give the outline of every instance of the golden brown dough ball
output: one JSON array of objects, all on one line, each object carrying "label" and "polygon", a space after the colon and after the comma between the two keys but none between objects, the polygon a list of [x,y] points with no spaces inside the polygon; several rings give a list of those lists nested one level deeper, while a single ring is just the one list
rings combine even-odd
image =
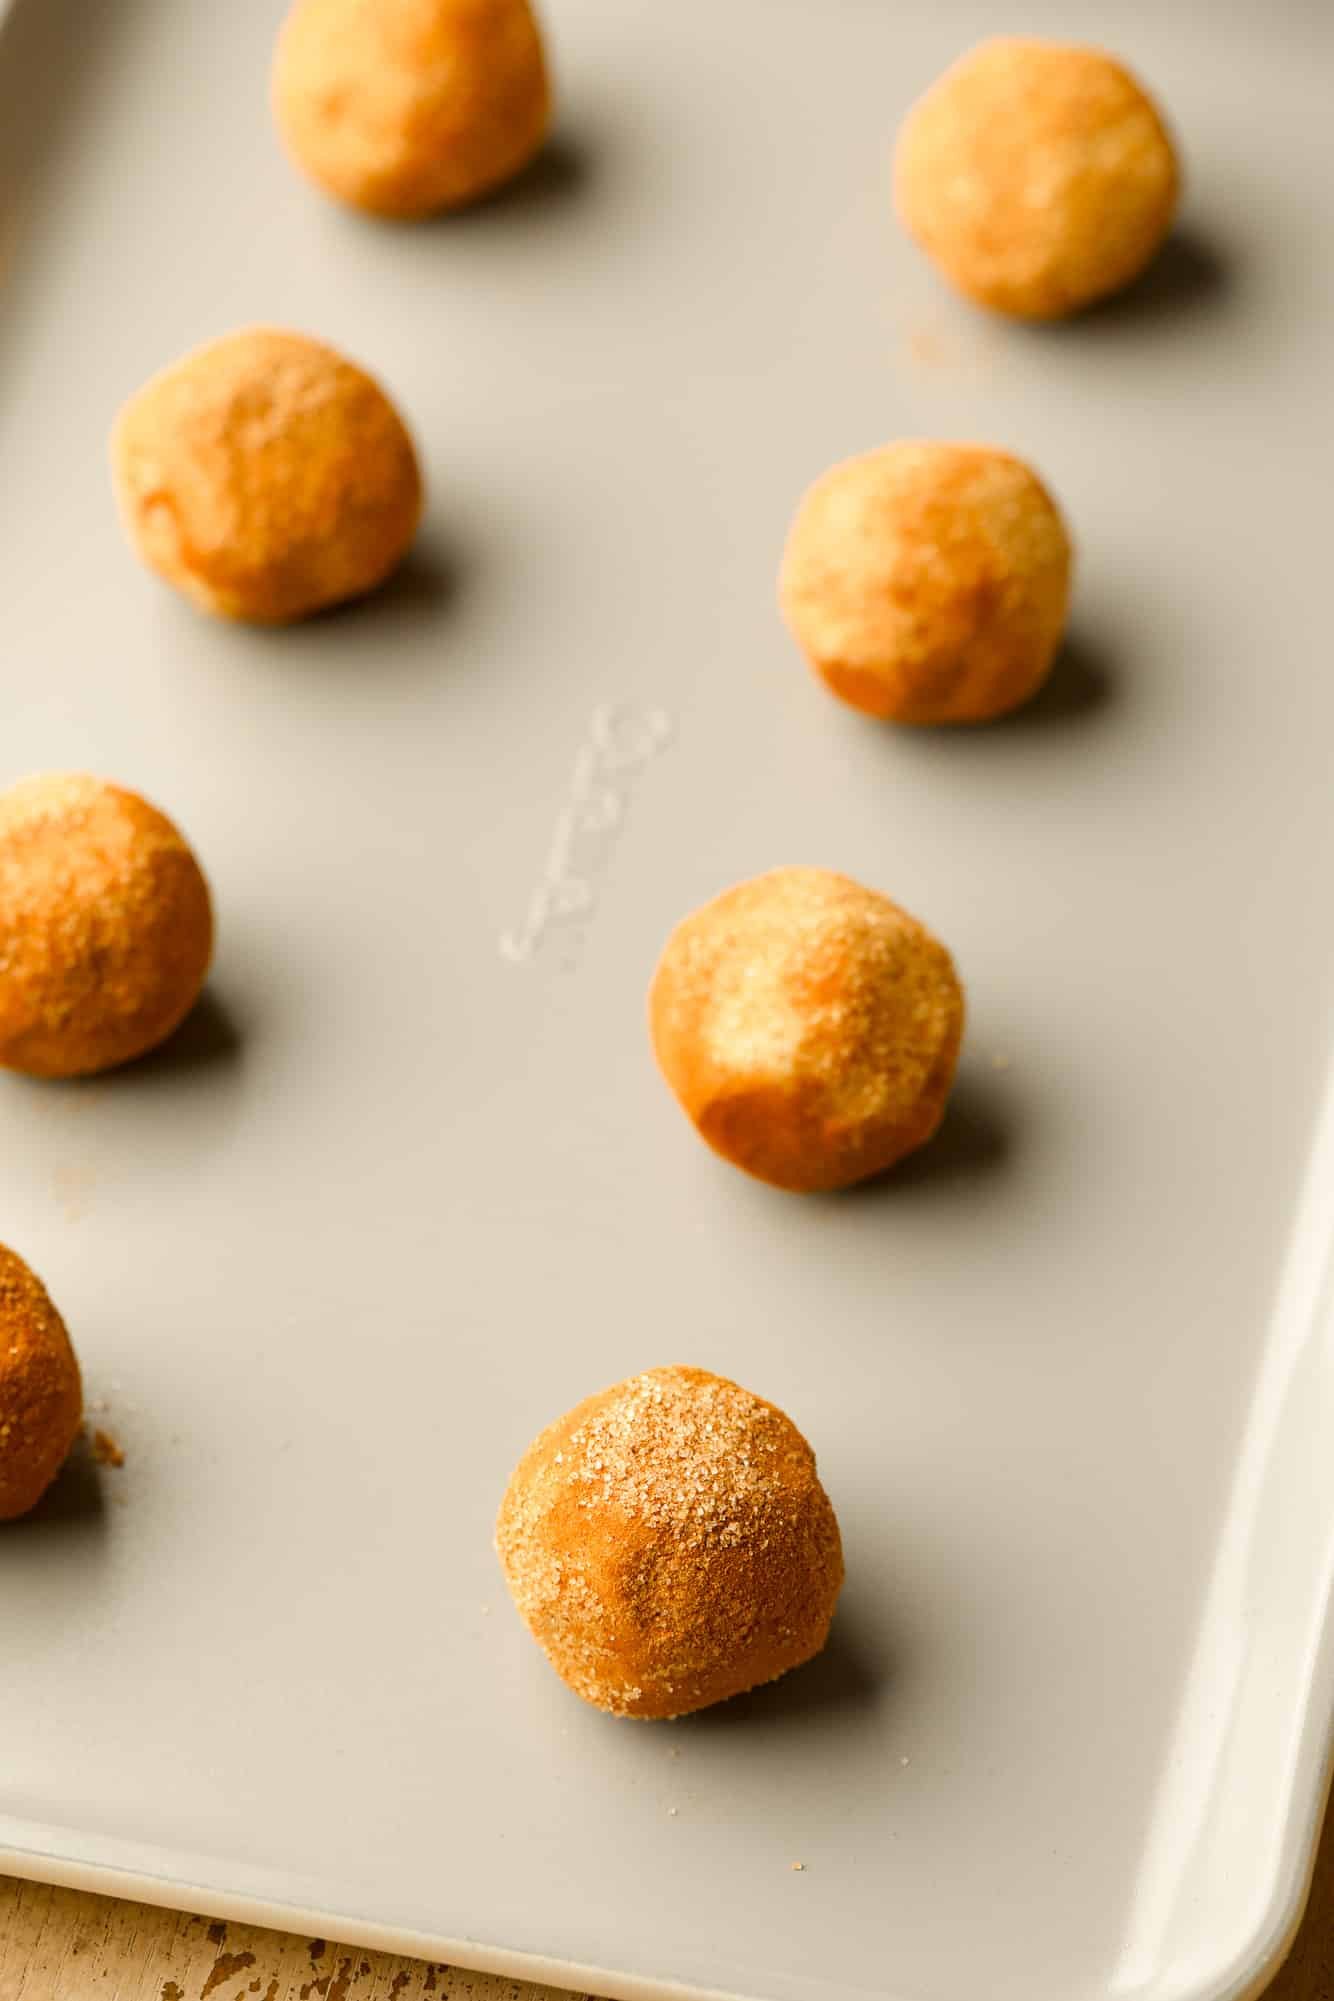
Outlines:
[{"label": "golden brown dough ball", "polygon": [[1069,601],[1072,549],[1060,512],[1033,470],[1007,453],[979,446],[899,442],[837,465],[819,479],[802,500],[790,532],[780,578],[780,604],[788,624],[811,664],[834,694],[869,715],[908,724],[970,723],[994,718],[1028,700],[1044,682],[1062,637]]},{"label": "golden brown dough ball", "polygon": [[421,480],[412,441],[392,402],[368,375],[325,344],[295,332],[258,328],[230,334],[195,350],[156,376],[124,406],[112,435],[112,466],[118,500],[130,541],[146,564],[211,614],[258,623],[286,623],[372,590],[397,566],[415,534],[422,506]]},{"label": "golden brown dough ball", "polygon": [[14,1519],[33,1507],[59,1471],[75,1439],[82,1419],[82,1389],[79,1367],[63,1321],[39,1279],[17,1254],[0,1244],[0,1520]]},{"label": "golden brown dough ball", "polygon": [[699,1133],[717,1153],[763,1181],[800,1193],[838,1188],[876,1174],[928,1140],[940,1123],[955,1072],[964,1020],[964,997],[949,954],[924,926],[886,898],[839,874],[813,867],[784,867],[733,887],[683,920],[671,934],[653,978],[649,1000],[652,1043],[662,1072]]},{"label": "golden brown dough ball", "polygon": [[0,794],[0,1066],[48,1078],[95,1073],[123,1063],[155,1047],[183,1020],[199,995],[209,965],[213,927],[208,887],[192,852],[173,824],[138,795],[91,776],[60,774],[29,777]]},{"label": "golden brown dough ball", "polygon": [[774,1679],[810,1659],[825,1643],[844,1573],[838,1525],[806,1440],[782,1411],[727,1380],[692,1367],[652,1369],[587,1399],[538,1436],[513,1474],[499,1514],[496,1549],[519,1612],[560,1677],[585,1700],[615,1715],[664,1719],[692,1712]]},{"label": "golden brown dough ball", "polygon": [[549,124],[550,96],[541,35],[527,0],[297,0],[283,28],[276,49],[272,95],[279,131],[295,164],[327,192],[352,206],[387,217],[410,218],[471,203],[515,176],[541,147]]},{"label": "golden brown dough ball", "polygon": [[895,199],[903,225],[959,291],[981,305],[1019,318],[1043,320],[1064,317],[1125,286],[1145,267],[1167,235],[1177,205],[1180,176],[1175,150],[1157,108],[1125,67],[1098,49],[1025,38],[988,39],[956,62],[912,108],[900,132],[895,159]]}]

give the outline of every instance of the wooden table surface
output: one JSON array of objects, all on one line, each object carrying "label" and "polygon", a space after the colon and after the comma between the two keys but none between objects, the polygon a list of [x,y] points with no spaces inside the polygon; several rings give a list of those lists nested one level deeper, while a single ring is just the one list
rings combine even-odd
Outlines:
[{"label": "wooden table surface", "polygon": [[[442,2001],[561,2001],[555,1991],[314,1939],[216,1921],[0,1877],[0,2001],[252,2001]],[[1291,1956],[1269,1991],[1269,2001],[1334,2001],[1334,1813],[1326,1822],[1308,1911]]]}]

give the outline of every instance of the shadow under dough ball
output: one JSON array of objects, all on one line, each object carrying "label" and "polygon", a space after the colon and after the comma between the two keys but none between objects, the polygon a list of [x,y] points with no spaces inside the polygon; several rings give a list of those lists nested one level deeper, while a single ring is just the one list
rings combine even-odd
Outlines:
[{"label": "shadow under dough ball", "polygon": [[905,724],[975,723],[991,719],[1028,701],[1046,679],[1065,629],[1073,556],[1060,510],[1032,470],[1010,454],[980,446],[907,442],[893,444],[837,465],[819,479],[802,500],[791,528],[780,572],[780,602],[784,617],[815,671],[834,694],[868,715]]},{"label": "shadow under dough ball", "polygon": [[413,218],[469,204],[510,180],[533,158],[546,136],[550,115],[550,93],[541,35],[527,0],[298,0],[280,33],[273,66],[272,101],[279,133],[294,164],[327,193],[353,207],[391,218]]},{"label": "shadow under dough ball", "polygon": [[592,1705],[620,1716],[667,1719],[706,1707],[776,1678],[813,1657],[825,1643],[844,1573],[839,1529],[809,1445],[785,1413],[726,1379],[690,1367],[650,1369],[585,1400],[537,1437],[512,1476],[497,1520],[497,1551],[516,1607],[562,1680]]},{"label": "shadow under dough ball", "polygon": [[895,156],[895,199],[902,224],[959,291],[980,305],[1012,316],[1043,321],[1069,315],[1130,283],[1150,261],[1169,231],[1179,197],[1181,169],[1162,115],[1137,81],[1119,62],[1097,48],[1004,36],[984,42],[958,60],[912,108],[901,129]]},{"label": "shadow under dough ball", "polygon": [[209,613],[247,622],[281,625],[371,591],[395,569],[414,537],[422,508],[422,484],[412,440],[394,405],[373,379],[330,347],[300,333],[258,327],[233,333],[199,347],[149,381],[124,407],[114,427],[111,450],[114,485],[129,540],[145,563]]},{"label": "shadow under dough ball", "polygon": [[841,875],[810,866],[779,868],[731,889],[687,917],[671,934],[653,978],[649,1001],[651,1038],[661,1071],[701,1136],[718,1154],[761,1180],[796,1193],[838,1189],[880,1172],[928,1140],[939,1126],[955,1073],[964,1023],[964,997],[949,954],[924,926],[886,898]]},{"label": "shadow under dough ball", "polygon": [[93,777],[58,773],[25,779],[0,794],[0,1066],[35,1076],[57,1078],[96,1073],[129,1061],[156,1046],[184,1019],[200,993],[211,957],[213,928],[209,890],[192,851],[172,823],[138,795]]},{"label": "shadow under dough ball", "polygon": [[82,1421],[82,1387],[78,1364],[63,1321],[39,1279],[19,1256],[0,1244],[0,1520],[14,1519],[30,1510],[41,1497],[65,1461]]}]

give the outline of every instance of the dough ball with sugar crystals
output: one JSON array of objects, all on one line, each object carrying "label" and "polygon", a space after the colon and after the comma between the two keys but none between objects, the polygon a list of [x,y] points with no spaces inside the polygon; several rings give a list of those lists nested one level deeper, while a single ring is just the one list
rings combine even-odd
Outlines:
[{"label": "dough ball with sugar crystals", "polygon": [[808,1443],[784,1412],[725,1378],[680,1366],[652,1369],[586,1399],[539,1435],[509,1482],[497,1523],[497,1551],[517,1609],[560,1677],[590,1704],[619,1716],[668,1718],[695,1711],[776,1678],[812,1658],[825,1643],[844,1573],[839,1528]]}]

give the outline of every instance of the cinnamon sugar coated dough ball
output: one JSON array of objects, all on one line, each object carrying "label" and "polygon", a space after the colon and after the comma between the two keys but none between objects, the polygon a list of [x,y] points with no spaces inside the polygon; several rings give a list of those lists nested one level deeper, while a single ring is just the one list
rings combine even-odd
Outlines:
[{"label": "cinnamon sugar coated dough ball", "polygon": [[0,1066],[48,1078],[95,1073],[125,1062],[155,1047],[184,1019],[200,993],[211,957],[213,925],[208,887],[190,848],[170,821],[136,794],[91,776],[59,774],[29,778],[0,793]]},{"label": "cinnamon sugar coated dough ball", "polygon": [[550,95],[541,34],[527,0],[297,0],[279,36],[271,90],[279,132],[294,163],[325,191],[349,205],[387,217],[410,218],[469,204],[512,178],[532,159],[547,135]]},{"label": "cinnamon sugar coated dough ball", "polygon": [[807,1661],[824,1646],[844,1574],[839,1529],[808,1443],[782,1411],[725,1379],[691,1367],[653,1368],[585,1400],[537,1437],[511,1478],[497,1523],[497,1552],[518,1610],[560,1677],[590,1704],[620,1716],[666,1719],[700,1709],[772,1680]]},{"label": "cinnamon sugar coated dough ball", "polygon": [[783,558],[779,599],[786,621],[816,672],[835,695],[871,716],[909,724],[972,723],[993,718],[1029,700],[1047,676],[1065,628],[1073,560],[1071,544],[1059,509],[1034,472],[1017,458],[987,447],[938,443],[897,443],[837,465],[816,482],[799,505]]},{"label": "cinnamon sugar coated dough ball", "polygon": [[743,883],[689,915],[669,937],[650,990],[650,1032],[660,1069],[702,1137],[717,1153],[761,1180],[797,1192],[837,1189],[884,1170],[930,1138],[940,1123],[954,1076],[965,1020],[963,994],[949,954],[923,925],[886,898],[841,875],[813,867],[784,867]]},{"label": "cinnamon sugar coated dough ball", "polygon": [[1062,318],[1127,285],[1146,266],[1168,234],[1178,201],[1181,177],[1174,146],[1158,110],[1132,74],[1099,49],[1024,38],[987,40],[955,63],[911,110],[900,132],[895,161],[895,197],[902,224],[961,293],[984,306],[1022,319]]},{"label": "cinnamon sugar coated dough ball", "polygon": [[57,1474],[75,1440],[82,1418],[82,1389],[79,1367],[63,1321],[39,1279],[17,1254],[0,1244],[0,1520],[14,1519],[33,1507]]},{"label": "cinnamon sugar coated dough ball", "polygon": [[421,480],[412,441],[394,406],[373,379],[330,347],[299,333],[259,328],[230,334],[197,349],[156,376],[124,406],[112,436],[113,477],[127,534],[145,563],[208,612],[246,622],[284,624],[372,590],[398,565],[416,532],[422,505]]}]

